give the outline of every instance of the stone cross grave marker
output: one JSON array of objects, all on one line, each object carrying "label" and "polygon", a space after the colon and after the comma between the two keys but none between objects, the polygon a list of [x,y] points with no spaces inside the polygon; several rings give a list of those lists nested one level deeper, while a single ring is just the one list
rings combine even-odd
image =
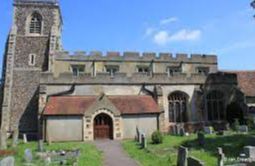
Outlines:
[{"label": "stone cross grave marker", "polygon": [[187,161],[188,159],[188,166],[205,166],[203,162],[199,160],[194,157],[188,157]]},{"label": "stone cross grave marker", "polygon": [[0,162],[0,166],[15,166],[15,160],[13,156],[11,156],[3,158]]},{"label": "stone cross grave marker", "polygon": [[180,146],[178,150],[177,162],[177,166],[187,166],[187,161],[188,153],[188,149],[182,146]]},{"label": "stone cross grave marker", "polygon": [[29,163],[31,163],[33,159],[33,157],[32,153],[30,149],[26,149],[24,153],[26,154],[24,154],[25,156],[24,157],[26,162]]}]

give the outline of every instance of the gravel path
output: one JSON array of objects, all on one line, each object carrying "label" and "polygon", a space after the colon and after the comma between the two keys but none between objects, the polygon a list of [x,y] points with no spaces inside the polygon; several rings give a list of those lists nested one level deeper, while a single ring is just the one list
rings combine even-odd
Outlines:
[{"label": "gravel path", "polygon": [[95,141],[95,144],[98,149],[103,152],[104,161],[103,162],[104,166],[138,166],[137,162],[129,157],[128,155],[123,149],[120,142],[119,141],[103,140],[99,140]]}]

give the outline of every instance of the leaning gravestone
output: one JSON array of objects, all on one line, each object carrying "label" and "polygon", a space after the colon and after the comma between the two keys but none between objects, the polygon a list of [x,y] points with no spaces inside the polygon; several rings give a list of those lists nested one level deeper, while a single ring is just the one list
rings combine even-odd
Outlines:
[{"label": "leaning gravestone", "polygon": [[0,166],[15,166],[15,160],[13,156],[8,156],[10,157],[3,158],[0,162]]},{"label": "leaning gravestone", "polygon": [[178,150],[177,162],[177,166],[187,166],[187,161],[188,153],[188,149],[182,146],[180,146]]},{"label": "leaning gravestone", "polygon": [[147,141],[145,135],[146,134],[142,134],[142,144],[141,144],[143,149],[147,148]]},{"label": "leaning gravestone", "polygon": [[244,154],[245,154],[247,158],[251,159],[255,159],[255,147],[253,146],[245,146],[244,149]]},{"label": "leaning gravestone", "polygon": [[24,153],[25,157],[24,155],[24,158],[27,163],[31,163],[33,159],[33,157],[32,153],[30,149],[26,149]]},{"label": "leaning gravestone", "polygon": [[25,134],[23,134],[23,143],[26,144],[27,142],[27,135]]},{"label": "leaning gravestone", "polygon": [[224,166],[224,162],[225,154],[223,153],[223,149],[219,147],[218,150],[218,157],[217,155],[218,159],[218,166]]},{"label": "leaning gravestone", "polygon": [[248,133],[248,126],[244,125],[240,125],[242,126],[239,126],[238,131],[242,133]]},{"label": "leaning gravestone", "polygon": [[188,165],[186,166],[205,166],[204,163],[197,159],[193,157],[188,157],[187,162],[188,160]]},{"label": "leaning gravestone", "polygon": [[211,126],[207,126],[209,127],[204,127],[204,130],[205,134],[213,134],[213,127]]}]

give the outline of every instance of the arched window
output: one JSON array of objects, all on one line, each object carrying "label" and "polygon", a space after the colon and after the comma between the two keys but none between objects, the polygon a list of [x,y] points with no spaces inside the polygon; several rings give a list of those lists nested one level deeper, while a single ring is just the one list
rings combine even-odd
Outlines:
[{"label": "arched window", "polygon": [[188,95],[182,92],[175,92],[171,94],[170,94],[168,98],[169,104],[169,121],[172,122],[187,122],[187,111]]},{"label": "arched window", "polygon": [[224,111],[225,113],[224,104],[224,94],[221,92],[216,90],[211,92],[207,95],[207,106],[208,120],[212,121],[213,120],[224,120]]},{"label": "arched window", "polygon": [[36,12],[32,14],[31,17],[31,18],[29,26],[29,33],[32,34],[41,34],[42,28],[42,16]]}]

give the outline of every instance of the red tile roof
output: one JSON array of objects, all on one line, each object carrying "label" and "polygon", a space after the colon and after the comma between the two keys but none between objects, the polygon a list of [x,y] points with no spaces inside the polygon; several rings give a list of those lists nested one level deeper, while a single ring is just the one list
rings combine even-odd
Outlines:
[{"label": "red tile roof", "polygon": [[46,105],[45,109],[43,113],[45,115],[83,115],[85,110],[86,110],[96,101],[96,97],[88,96],[90,97],[79,97],[73,96],[71,97],[67,96],[65,97],[50,97],[50,98]]},{"label": "red tile roof", "polygon": [[[96,96],[61,96],[57,97],[51,97],[46,105],[45,109],[43,113],[45,115],[83,115],[93,103],[97,100]],[[107,96],[108,98],[112,103],[121,113],[122,114],[141,114],[156,113],[160,113],[160,110],[157,104],[153,99],[152,97],[148,96]]]},{"label": "red tile roof", "polygon": [[122,114],[137,114],[154,113],[158,113],[160,112],[159,108],[157,104],[153,99],[152,97],[148,96],[110,96],[109,99],[121,113]]}]

